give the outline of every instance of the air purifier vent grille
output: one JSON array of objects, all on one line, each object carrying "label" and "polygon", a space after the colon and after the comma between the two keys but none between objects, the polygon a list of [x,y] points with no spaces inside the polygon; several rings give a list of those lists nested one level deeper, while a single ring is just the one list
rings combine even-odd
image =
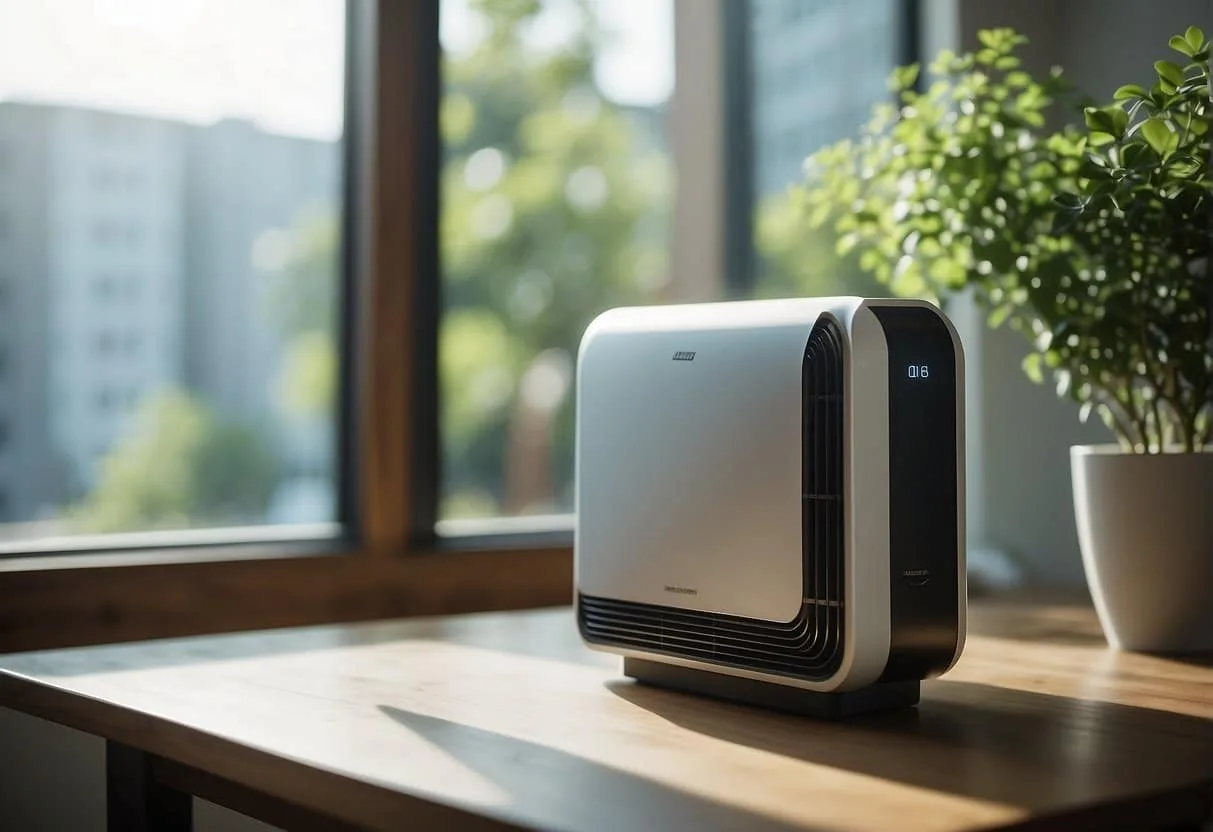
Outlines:
[{"label": "air purifier vent grille", "polygon": [[842,334],[834,320],[822,317],[810,333],[803,361],[802,501],[804,600],[798,615],[789,622],[777,622],[610,599],[579,594],[578,622],[587,641],[704,661],[737,668],[814,680],[826,679],[838,671],[842,658],[845,539],[844,534],[844,362]]}]

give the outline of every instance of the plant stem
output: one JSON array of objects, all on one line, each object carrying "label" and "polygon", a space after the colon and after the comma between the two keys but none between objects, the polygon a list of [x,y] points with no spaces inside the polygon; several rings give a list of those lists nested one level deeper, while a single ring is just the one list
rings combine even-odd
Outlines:
[{"label": "plant stem", "polygon": [[1136,426],[1132,414],[1128,408],[1122,408],[1119,401],[1109,388],[1088,377],[1087,381],[1096,392],[1100,394],[1102,404],[1111,415],[1114,425],[1113,429],[1122,445],[1127,445],[1129,450],[1134,450],[1136,444],[1133,436]]},{"label": "plant stem", "polygon": [[1148,415],[1139,398],[1134,396],[1133,381],[1131,377],[1126,382],[1130,406],[1126,408],[1138,434],[1138,441],[1135,445],[1135,452],[1142,453],[1149,453]]}]

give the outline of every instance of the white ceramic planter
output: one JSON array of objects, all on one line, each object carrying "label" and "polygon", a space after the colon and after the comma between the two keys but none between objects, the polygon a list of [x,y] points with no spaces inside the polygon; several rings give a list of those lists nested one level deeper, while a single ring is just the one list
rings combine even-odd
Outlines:
[{"label": "white ceramic planter", "polygon": [[1213,452],[1151,455],[1128,454],[1113,446],[1072,446],[1071,461],[1075,513],[1086,576],[1103,631],[1112,647],[1134,651],[1183,652],[1213,650]]}]

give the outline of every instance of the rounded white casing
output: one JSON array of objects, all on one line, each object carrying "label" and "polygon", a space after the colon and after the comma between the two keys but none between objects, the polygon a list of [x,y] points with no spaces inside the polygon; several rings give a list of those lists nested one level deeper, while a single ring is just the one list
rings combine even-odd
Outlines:
[{"label": "rounded white casing", "polygon": [[[926,302],[838,297],[613,309],[599,316],[587,328],[579,350],[577,398],[575,577],[577,594],[776,622],[792,620],[803,601],[802,513],[802,366],[809,333],[822,315],[832,319],[843,333],[844,401],[845,585],[843,654],[840,666],[829,678],[816,681],[606,643],[589,643],[592,647],[614,653],[825,692],[859,689],[878,680],[890,655],[889,356],[884,332],[872,306],[932,306]],[[947,322],[956,354],[958,541],[958,635],[953,664],[963,648],[966,600],[964,509],[963,354],[954,328]]]}]

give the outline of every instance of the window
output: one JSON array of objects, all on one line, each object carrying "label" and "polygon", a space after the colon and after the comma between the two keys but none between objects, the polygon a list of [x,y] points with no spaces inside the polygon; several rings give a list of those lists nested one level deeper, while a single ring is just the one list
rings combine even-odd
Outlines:
[{"label": "window", "polygon": [[[583,325],[606,306],[777,293],[779,284],[732,267],[762,251],[754,157],[800,129],[795,123],[752,137],[754,102],[797,93],[808,108],[817,92],[773,70],[753,71],[750,19],[766,2],[704,4],[706,16],[742,15],[702,27],[698,14],[674,26],[675,0],[544,0],[536,4],[450,0],[299,1],[286,30],[277,0],[215,0],[186,4],[141,3],[138,27],[104,18],[128,13],[126,3],[101,4],[84,14],[51,0],[4,19],[19,43],[42,44],[38,55],[0,51],[0,120],[33,119],[58,136],[44,151],[79,153],[77,171],[101,164],[138,172],[138,191],[103,194],[79,183],[66,226],[29,231],[73,250],[54,276],[30,273],[31,321],[45,311],[49,345],[39,327],[21,330],[26,402],[56,402],[20,419],[22,468],[39,472],[10,496],[12,525],[0,524],[0,553],[17,557],[0,575],[7,628],[0,632],[0,650],[351,618],[555,604],[569,599],[573,359]],[[47,71],[46,43],[81,43],[70,77]],[[99,386],[114,390],[114,411],[139,392],[131,417],[91,419]],[[99,376],[98,331],[137,335],[135,361],[120,338]],[[126,73],[116,55],[174,55],[151,73]],[[114,303],[96,304],[84,268],[115,278]],[[549,534],[496,537],[503,516]],[[93,79],[107,79],[105,98],[85,95]],[[67,570],[41,560],[78,551]],[[125,224],[135,222],[143,238],[127,246]],[[223,604],[203,593],[192,587],[223,587]],[[231,38],[220,67],[212,44]],[[115,478],[129,488],[101,499]]]},{"label": "window", "polygon": [[[7,7],[0,13],[5,45],[0,58],[0,130],[15,152],[42,160],[25,171],[19,186],[45,200],[47,208],[22,216],[21,251],[71,251],[71,256],[16,261],[18,279],[31,288],[20,315],[49,325],[17,328],[23,377],[41,381],[20,392],[28,404],[12,412],[15,432],[30,440],[0,449],[0,467],[52,468],[56,475],[21,478],[10,526],[0,525],[0,547],[110,533],[335,523],[338,514],[339,265],[345,59],[345,9],[342,0],[316,0],[292,5],[288,29],[274,0],[215,0],[184,4],[129,2],[86,4],[49,0]],[[138,288],[130,272],[141,274],[157,304],[133,304]],[[306,480],[288,475],[300,458],[310,466]],[[83,188],[54,171],[81,171]],[[131,410],[133,419],[92,419]],[[16,256],[0,248],[0,270]],[[70,63],[63,63],[63,43],[73,43]],[[96,449],[108,464],[92,465]],[[52,406],[52,388],[65,399]]]},{"label": "window", "polygon": [[[734,58],[749,64],[756,81],[752,88],[735,91],[732,107],[747,113],[733,122],[749,133],[740,143],[741,154],[749,157],[750,182],[729,193],[727,203],[737,212],[752,212],[752,227],[735,251],[733,272],[751,277],[739,280],[738,293],[765,296],[858,294],[879,296],[888,293],[860,272],[855,262],[836,256],[833,237],[827,232],[812,232],[796,219],[796,209],[787,195],[788,186],[801,181],[803,161],[817,149],[855,135],[876,104],[892,99],[884,81],[895,66],[917,60],[914,38],[915,3],[898,0],[817,0],[806,14],[802,0],[748,0],[750,16],[747,43],[734,43]],[[863,40],[863,50],[844,46]]]},{"label": "window", "polygon": [[[906,56],[899,49],[906,5],[895,0],[865,0],[863,15],[853,14],[854,0],[821,0],[808,10],[803,0],[749,0],[718,4],[725,47],[721,61],[675,80],[674,0],[548,0],[535,4],[474,4],[464,0],[443,0],[441,33],[444,46],[442,252],[444,305],[439,348],[442,406],[441,524],[446,531],[472,528],[465,520],[569,513],[573,495],[573,375],[580,333],[595,315],[612,306],[732,297],[879,293],[851,263],[839,260],[827,235],[806,233],[787,194],[809,153],[853,133],[886,92],[882,78]],[[685,144],[677,144],[670,102],[676,96],[720,95],[715,86],[699,91],[711,70],[721,73],[724,119],[716,130],[727,150],[719,163],[724,182],[724,228],[697,216],[696,197],[677,193],[679,156],[706,126],[683,121]],[[725,238],[721,275],[678,261],[672,234],[677,222],[696,224],[702,239]],[[850,79],[876,65],[880,84],[850,90]],[[707,54],[719,48],[707,35],[681,48]],[[866,48],[842,50],[838,44],[861,41]]]},{"label": "window", "polygon": [[[443,491],[439,514],[442,519],[569,512],[572,502],[572,377],[579,334],[593,316],[611,305],[651,302],[665,295],[669,282],[668,232],[672,202],[670,152],[662,125],[673,84],[672,0],[616,0],[585,5],[565,0],[547,0],[532,11],[522,4],[472,4],[462,0],[443,0],[441,7],[446,83],[442,108],[444,150],[442,227],[445,307],[439,346],[443,423]],[[610,49],[593,31],[597,20],[614,33]]]}]

